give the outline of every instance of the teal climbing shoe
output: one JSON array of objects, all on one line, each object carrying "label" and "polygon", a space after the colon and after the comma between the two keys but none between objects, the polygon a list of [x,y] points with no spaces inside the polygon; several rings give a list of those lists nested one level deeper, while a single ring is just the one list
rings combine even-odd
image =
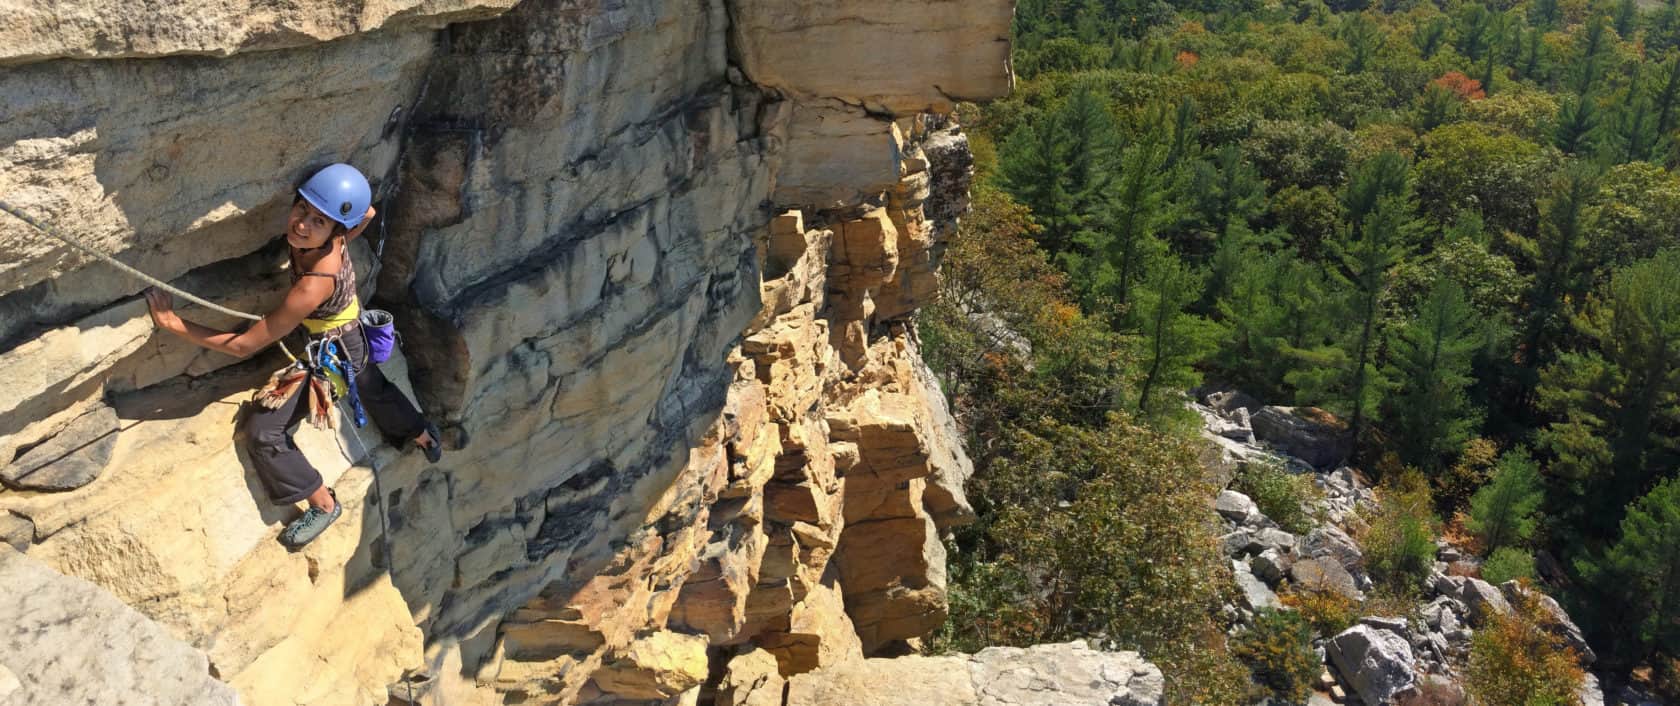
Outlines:
[{"label": "teal climbing shoe", "polygon": [[279,539],[282,544],[294,550],[301,548],[319,536],[342,515],[343,507],[336,497],[336,493],[329,489],[329,494],[333,496],[335,507],[331,512],[324,511],[311,505],[302,515],[288,525],[280,534]]}]

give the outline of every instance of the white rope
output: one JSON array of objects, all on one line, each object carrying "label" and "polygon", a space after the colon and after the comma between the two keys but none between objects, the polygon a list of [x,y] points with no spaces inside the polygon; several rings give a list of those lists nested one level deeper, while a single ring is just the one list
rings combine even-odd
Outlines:
[{"label": "white rope", "polygon": [[[205,308],[238,318],[254,321],[261,321],[263,317],[218,305],[167,283],[80,242],[73,238],[61,234],[34,219],[19,209],[0,199],[0,210],[10,214],[52,238],[73,248],[110,264],[125,273]],[[276,339],[276,343],[294,363],[297,359],[281,341]]]}]

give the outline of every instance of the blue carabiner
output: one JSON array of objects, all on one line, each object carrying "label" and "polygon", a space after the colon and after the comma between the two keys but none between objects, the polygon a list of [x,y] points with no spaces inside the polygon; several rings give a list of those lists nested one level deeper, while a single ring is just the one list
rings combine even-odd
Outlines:
[{"label": "blue carabiner", "polygon": [[367,419],[364,408],[359,398],[358,386],[356,380],[356,370],[349,356],[336,339],[331,343],[330,355],[338,355],[343,362],[343,369],[341,373],[345,377],[348,394],[353,412],[355,426],[359,428],[366,427]]}]

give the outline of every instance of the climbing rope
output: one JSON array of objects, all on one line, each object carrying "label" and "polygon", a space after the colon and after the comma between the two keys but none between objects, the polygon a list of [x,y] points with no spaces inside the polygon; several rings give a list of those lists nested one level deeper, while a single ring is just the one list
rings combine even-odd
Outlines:
[{"label": "climbing rope", "polygon": [[[359,433],[353,419],[347,426],[363,457],[367,458],[374,482],[381,523],[381,531],[382,549],[384,562],[394,581],[394,558],[392,554],[389,524],[385,509],[388,498],[383,491],[379,467],[377,459]],[[354,458],[344,446],[342,437],[334,434],[340,452],[354,464]],[[341,398],[339,402],[341,412],[348,420],[351,416],[351,410],[345,407],[346,400]],[[412,685],[409,685],[410,703],[415,703],[412,698]],[[353,379],[350,384],[355,385]]]},{"label": "climbing rope", "polygon": [[[260,322],[264,317],[221,306],[176,287],[122,262],[69,236],[62,235],[0,198],[0,211],[6,212],[54,239],[75,249],[108,263],[127,274],[203,307],[238,318]],[[299,359],[289,351],[282,341],[276,339],[276,343],[290,360],[295,362]]]}]

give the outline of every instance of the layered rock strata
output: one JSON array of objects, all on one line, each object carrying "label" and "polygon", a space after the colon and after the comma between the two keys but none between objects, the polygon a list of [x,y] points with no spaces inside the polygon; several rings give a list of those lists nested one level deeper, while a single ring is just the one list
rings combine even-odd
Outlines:
[{"label": "layered rock strata", "polygon": [[[381,443],[376,431],[300,429],[297,439],[348,508],[337,526],[302,552],[286,553],[273,538],[295,510],[267,504],[235,430],[241,404],[280,358],[238,362],[153,332],[134,282],[5,218],[0,225],[0,525],[0,540],[57,571],[95,584],[207,658],[206,669],[253,703],[552,703],[695,698],[732,654],[763,650],[782,678],[924,636],[944,618],[942,530],[972,516],[960,488],[968,468],[941,397],[903,320],[934,291],[938,242],[962,207],[969,164],[961,136],[922,112],[1006,91],[1009,2],[815,3],[492,0],[266,6],[198,0],[158,15],[97,3],[35,3],[7,11],[0,91],[0,195],[73,236],[187,289],[241,310],[267,310],[287,281],[273,237],[296,180],[320,163],[348,160],[372,175],[383,216],[354,248],[367,302],[398,314],[404,353],[385,368],[444,426],[449,452],[440,466]],[[185,317],[228,329],[238,322],[184,305]]]}]

